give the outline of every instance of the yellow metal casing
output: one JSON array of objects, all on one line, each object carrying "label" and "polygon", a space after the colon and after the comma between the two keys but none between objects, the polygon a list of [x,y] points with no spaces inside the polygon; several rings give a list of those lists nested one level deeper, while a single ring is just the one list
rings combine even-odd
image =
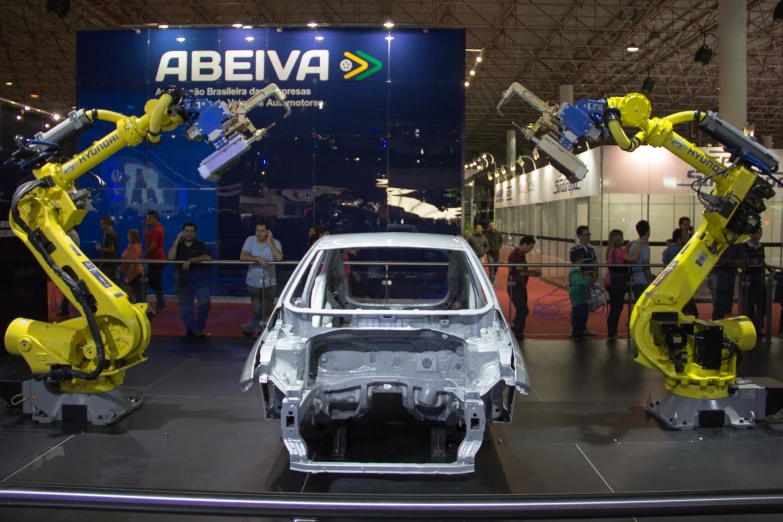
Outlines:
[{"label": "yellow metal casing", "polygon": [[74,378],[58,384],[64,393],[95,393],[109,391],[122,384],[126,370],[147,360],[144,352],[150,341],[151,333],[146,304],[131,304],[126,294],[98,269],[69,238],[66,231],[81,223],[86,211],[76,206],[69,193],[73,188],[75,180],[124,147],[139,145],[150,135],[150,128],[170,130],[183,123],[180,117],[167,111],[173,99],[167,94],[158,99],[149,101],[142,117],[128,117],[109,111],[96,111],[98,119],[115,122],[116,129],[65,163],[48,163],[33,173],[37,179],[50,178],[54,183],[36,187],[21,198],[16,206],[20,221],[33,232],[40,232],[50,245],[47,251],[55,264],[77,281],[82,281],[94,300],[93,311],[104,347],[103,361],[99,360],[95,341],[90,332],[82,304],[75,298],[70,289],[31,242],[27,234],[12,212],[10,219],[11,229],[27,246],[52,280],[80,313],[81,317],[54,324],[26,319],[17,319],[10,324],[5,334],[5,345],[9,353],[21,355],[35,374],[47,373],[54,366],[66,367],[88,374],[102,365],[102,369],[95,379]]},{"label": "yellow metal casing", "polygon": [[[636,361],[665,375],[665,388],[678,396],[700,399],[716,399],[728,396],[729,387],[736,379],[736,358],[724,347],[720,370],[708,370],[695,363],[693,339],[688,337],[685,348],[689,360],[679,372],[670,361],[667,347],[657,345],[649,327],[655,312],[679,312],[681,320],[690,320],[680,311],[690,300],[730,244],[743,241],[745,236],[736,237],[726,228],[731,216],[705,210],[703,222],[677,256],[646,290],[634,307],[630,322],[630,333],[638,351]],[[610,122],[609,128],[614,138],[623,149],[631,151],[642,143],[665,148],[693,167],[711,178],[715,183],[712,195],[732,198],[738,203],[744,199],[755,182],[757,174],[742,166],[725,167],[716,159],[711,157],[673,131],[673,125],[701,117],[698,112],[681,112],[665,118],[650,118],[649,103],[643,95],[634,93],[620,98],[608,98],[608,106],[620,109],[621,121]],[[745,316],[715,321],[722,326],[724,338],[740,350],[750,350],[755,346],[756,338],[755,328]],[[621,126],[635,126],[641,131],[631,141],[624,133]]]}]

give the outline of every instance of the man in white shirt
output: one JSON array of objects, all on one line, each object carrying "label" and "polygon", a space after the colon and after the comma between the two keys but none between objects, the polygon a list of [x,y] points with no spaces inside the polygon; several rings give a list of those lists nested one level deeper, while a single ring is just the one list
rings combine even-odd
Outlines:
[{"label": "man in white shirt", "polygon": [[242,326],[242,333],[250,338],[256,330],[263,331],[264,322],[272,310],[276,291],[276,278],[275,267],[269,263],[283,261],[283,254],[279,240],[274,239],[267,223],[262,220],[256,225],[255,236],[248,237],[243,246],[240,256],[240,260],[255,263],[249,267],[246,280],[253,310],[253,318],[251,322]]}]

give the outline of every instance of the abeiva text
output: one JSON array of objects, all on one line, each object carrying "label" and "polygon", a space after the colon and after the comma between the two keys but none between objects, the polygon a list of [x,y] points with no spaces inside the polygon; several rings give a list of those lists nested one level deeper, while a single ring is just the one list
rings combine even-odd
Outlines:
[{"label": "abeiva text", "polygon": [[291,51],[284,62],[275,50],[225,50],[222,56],[220,52],[207,50],[189,51],[166,51],[159,60],[155,82],[171,81],[170,76],[175,76],[178,81],[215,81],[221,79],[228,81],[260,81],[266,79],[265,75],[267,59],[278,81],[287,81],[296,68],[295,81],[304,81],[308,75],[317,75],[320,81],[329,81],[329,50]]}]

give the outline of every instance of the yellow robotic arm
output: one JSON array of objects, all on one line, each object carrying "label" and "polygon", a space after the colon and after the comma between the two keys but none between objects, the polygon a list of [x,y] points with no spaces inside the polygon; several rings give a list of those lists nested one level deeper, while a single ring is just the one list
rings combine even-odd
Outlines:
[{"label": "yellow robotic arm", "polygon": [[[738,426],[751,425],[765,414],[758,396],[764,390],[748,384],[743,394],[737,384],[737,364],[741,352],[753,349],[756,342],[755,327],[747,317],[737,317],[715,321],[700,321],[681,312],[728,247],[740,241],[760,226],[760,215],[765,209],[764,201],[774,195],[771,185],[752,168],[753,156],[761,154],[766,164],[777,166],[777,157],[757,150],[746,137],[711,113],[682,112],[663,118],[650,118],[651,109],[648,99],[640,94],[630,94],[623,97],[608,98],[603,121],[621,149],[631,152],[642,144],[665,148],[705,175],[701,183],[711,179],[716,186],[711,194],[702,194],[699,186],[699,198],[705,206],[703,222],[680,252],[637,301],[631,316],[630,333],[638,352],[636,361],[663,373],[669,394],[663,403],[648,402],[648,410],[671,428],[691,429],[706,421],[705,411],[719,411],[717,423]],[[733,163],[725,166],[673,131],[673,125],[695,120],[719,138],[737,143],[730,146]],[[639,132],[631,139],[625,133],[622,126],[639,128]],[[751,400],[741,401],[743,395]]]},{"label": "yellow robotic arm", "polygon": [[[667,395],[659,404],[648,400],[647,409],[671,429],[691,429],[705,423],[747,427],[765,415],[763,387],[737,382],[737,364],[742,352],[754,348],[756,340],[755,327],[746,317],[739,317],[712,322],[697,320],[681,312],[727,248],[758,229],[766,200],[775,195],[772,186],[763,176],[777,171],[779,158],[709,111],[680,112],[664,118],[651,118],[651,106],[646,96],[635,93],[625,96],[550,105],[540,100],[519,84],[512,84],[503,94],[497,111],[514,96],[520,96],[543,114],[533,126],[519,129],[550,159],[552,164],[571,181],[581,180],[587,173],[587,167],[572,151],[579,140],[590,142],[611,136],[624,151],[632,152],[642,144],[665,148],[706,176],[695,184],[700,202],[705,206],[703,223],[677,256],[646,290],[636,304],[630,322],[631,336],[638,350],[637,361],[664,374]],[[730,163],[725,166],[673,131],[673,125],[686,122],[697,122],[700,129],[719,141],[731,155]],[[716,185],[711,193],[701,193],[707,179]],[[638,132],[630,139],[622,127],[638,128]]]},{"label": "yellow robotic arm", "polygon": [[22,185],[13,198],[10,220],[12,230],[28,247],[51,279],[80,312],[80,317],[55,324],[19,318],[10,324],[6,332],[5,345],[9,353],[22,355],[38,379],[45,379],[65,393],[91,393],[108,391],[122,384],[125,370],[146,360],[144,352],[150,340],[150,324],[146,314],[146,304],[131,305],[123,290],[110,281],[79,249],[65,232],[80,223],[85,215],[86,193],[73,192],[75,181],[92,168],[126,146],[136,146],[146,138],[152,140],[155,132],[171,130],[184,123],[179,115],[166,113],[172,101],[170,93],[146,105],[146,114],[139,118],[125,116],[108,111],[86,111],[88,120],[102,120],[115,122],[118,128],[66,163],[48,163],[33,171],[36,180]]},{"label": "yellow robotic arm", "polygon": [[[157,145],[161,131],[170,131],[183,124],[187,124],[187,137],[192,140],[205,140],[216,149],[198,168],[203,178],[216,179],[255,141],[262,138],[269,129],[255,129],[244,114],[270,96],[276,96],[289,112],[283,93],[273,84],[248,101],[229,105],[195,98],[187,92],[171,89],[158,99],[147,102],[143,117],[128,116],[105,110],[73,111],[67,120],[36,140],[17,139],[20,148],[12,159],[22,168],[32,168],[35,179],[19,186],[12,200],[10,222],[13,232],[27,245],[53,282],[80,312],[80,317],[54,324],[22,318],[14,320],[6,330],[5,345],[9,353],[21,355],[31,368],[36,382],[43,382],[49,392],[56,394],[106,394],[122,384],[126,370],[147,360],[144,352],[150,341],[150,324],[146,314],[147,304],[131,304],[126,294],[107,277],[83,254],[65,232],[82,222],[89,204],[90,191],[75,189],[76,180],[97,165],[123,148],[140,145],[144,140]],[[67,161],[52,160],[60,144],[98,120],[116,123],[116,129]],[[51,403],[46,418],[58,417]]]}]

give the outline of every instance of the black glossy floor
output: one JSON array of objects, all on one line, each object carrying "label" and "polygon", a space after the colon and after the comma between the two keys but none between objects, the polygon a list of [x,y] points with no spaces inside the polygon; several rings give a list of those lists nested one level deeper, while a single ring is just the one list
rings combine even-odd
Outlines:
[{"label": "black glossy floor", "polygon": [[[526,341],[524,347],[535,393],[519,400],[512,425],[491,428],[492,443],[486,443],[479,454],[476,474],[449,478],[395,478],[307,475],[287,470],[287,453],[279,438],[279,423],[263,421],[256,387],[250,395],[241,394],[236,383],[251,344],[242,340],[211,339],[196,344],[169,338],[155,338],[149,350],[150,362],[128,373],[127,388],[144,390],[146,405],[113,428],[72,435],[0,412],[0,480],[13,483],[44,483],[204,490],[360,493],[490,493],[557,494],[713,489],[783,488],[783,424],[773,419],[751,430],[714,429],[691,432],[664,432],[654,420],[646,417],[641,405],[648,393],[663,395],[660,375],[633,362],[627,343],[598,340],[577,344],[567,341]],[[95,521],[183,521],[195,518],[78,512],[0,510],[0,520]],[[745,358],[744,376],[767,376],[783,381],[783,343],[774,339],[772,348],[758,347]],[[713,517],[709,520],[780,521],[780,516],[756,517]],[[0,366],[0,380],[24,369],[20,364]],[[667,520],[700,520],[687,517]]]}]

